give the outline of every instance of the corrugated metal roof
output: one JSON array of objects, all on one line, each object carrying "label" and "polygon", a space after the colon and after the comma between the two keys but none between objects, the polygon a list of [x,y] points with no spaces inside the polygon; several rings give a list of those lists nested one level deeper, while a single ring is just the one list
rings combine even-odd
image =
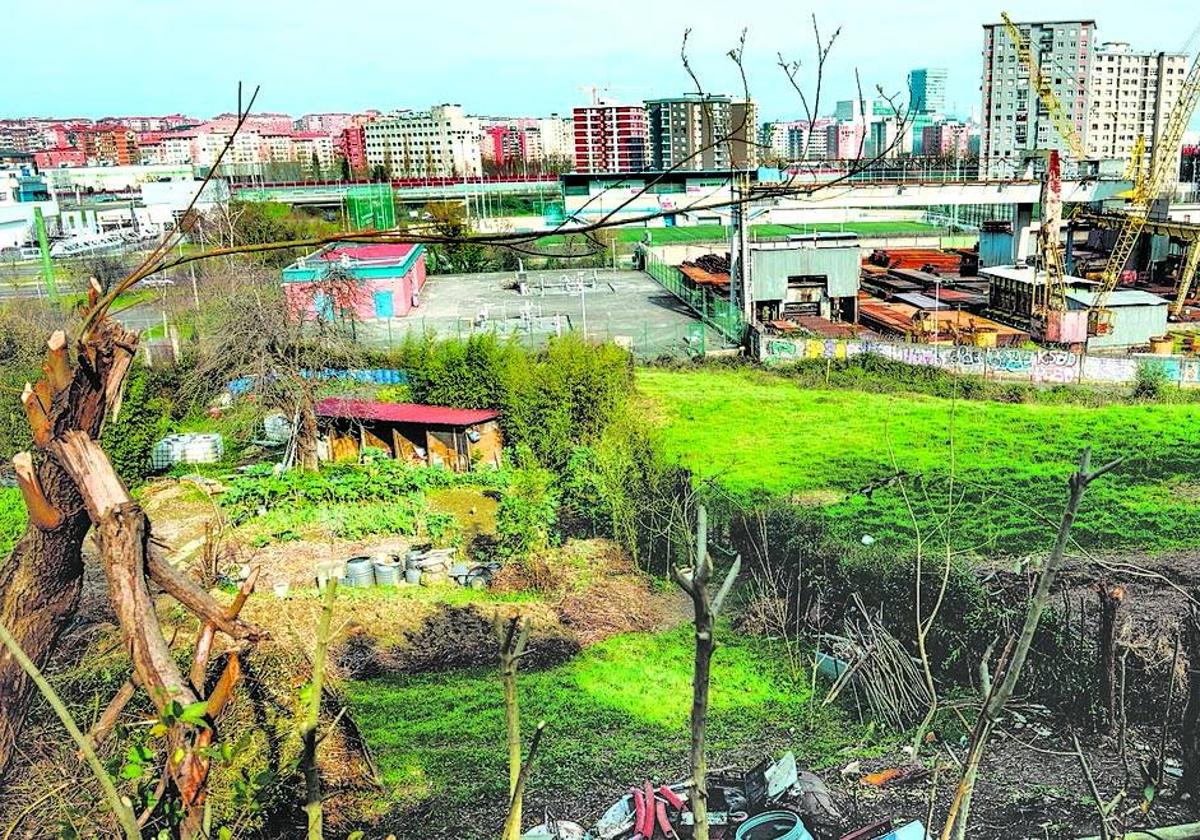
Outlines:
[{"label": "corrugated metal roof", "polygon": [[948,308],[948,306],[944,301],[940,302],[933,297],[917,292],[898,293],[894,296],[898,300],[924,310],[935,310]]},{"label": "corrugated metal roof", "polygon": [[408,403],[392,403],[350,398],[331,397],[320,401],[315,408],[318,417],[331,417],[347,419],[380,421],[456,427],[469,426],[495,419],[500,415],[497,411],[485,409],[464,409]]},{"label": "corrugated metal roof", "polygon": [[[1105,303],[1105,307],[1138,306],[1152,306],[1167,305],[1168,301],[1164,298],[1142,290],[1131,289],[1129,290],[1115,290],[1110,293]],[[1097,296],[1094,292],[1069,290],[1066,294],[1067,298],[1090,308],[1094,305]]]}]

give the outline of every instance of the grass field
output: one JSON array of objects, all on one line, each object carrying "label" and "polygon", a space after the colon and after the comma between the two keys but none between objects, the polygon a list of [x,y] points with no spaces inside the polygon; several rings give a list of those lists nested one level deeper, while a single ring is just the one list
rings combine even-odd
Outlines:
[{"label": "grass field", "polygon": [[[944,232],[944,228],[919,222],[903,221],[879,221],[869,222],[825,223],[797,225],[771,224],[751,225],[751,237],[784,237],[789,235],[819,232],[838,232],[855,233],[862,236],[914,235],[920,234],[937,235]],[[692,242],[722,242],[728,240],[729,228],[719,225],[696,225],[669,227],[620,227],[615,229],[616,240],[620,243],[643,242],[648,232],[653,244]],[[563,244],[567,235],[555,235],[539,239],[537,245],[550,245]]]},{"label": "grass field", "polygon": [[[693,646],[689,627],[658,634],[636,633],[615,637],[592,647],[562,666],[519,674],[519,690],[526,739],[539,718],[548,723],[525,806],[531,818],[544,803],[561,815],[587,823],[599,813],[573,813],[564,802],[616,800],[627,786],[648,777],[669,781],[686,775]],[[352,712],[378,759],[388,789],[401,808],[400,823],[388,830],[408,830],[405,814],[439,814],[422,836],[454,836],[465,840],[498,836],[507,782],[501,685],[494,668],[355,682],[348,686]],[[862,735],[836,712],[809,704],[809,690],[804,678],[790,679],[779,647],[722,629],[713,667],[709,733],[710,765],[754,763],[764,755],[794,748],[802,765],[826,766],[835,752]]]},{"label": "grass field", "polygon": [[638,373],[639,388],[650,400],[668,453],[740,499],[781,495],[819,506],[839,536],[856,540],[866,533],[882,544],[910,545],[913,532],[902,496],[894,485],[866,494],[857,491],[900,472],[908,475],[909,498],[926,530],[949,510],[952,474],[955,506],[949,523],[958,548],[1022,553],[1046,548],[1065,496],[1065,480],[1082,445],[1091,444],[1097,463],[1123,455],[1128,460],[1113,474],[1092,486],[1073,533],[1081,544],[1091,547],[1160,549],[1200,544],[1200,404],[1079,405],[1015,404],[845,390],[805,390],[781,376],[753,370],[672,371],[645,368]]}]

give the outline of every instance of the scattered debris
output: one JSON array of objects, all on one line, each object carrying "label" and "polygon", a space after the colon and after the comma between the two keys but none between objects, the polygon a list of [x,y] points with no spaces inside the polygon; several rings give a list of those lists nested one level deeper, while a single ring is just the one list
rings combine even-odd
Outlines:
[{"label": "scattered debris", "polygon": [[[844,834],[844,819],[825,783],[813,773],[798,768],[794,753],[788,752],[777,761],[765,760],[745,771],[727,769],[709,774],[708,823],[726,840],[877,840],[907,840],[924,835],[919,822],[896,828],[898,821],[888,818]],[[693,837],[695,820],[687,802],[688,782],[656,786],[648,779],[610,806],[592,828],[581,835],[561,835],[586,840],[673,840]],[[924,768],[916,767],[906,770],[891,770],[887,774],[892,781],[914,781],[923,777]],[[548,832],[547,823],[526,834],[524,840],[542,840],[558,836]],[[911,834],[913,825],[923,834]]]},{"label": "scattered debris", "polygon": [[818,655],[817,668],[822,675],[837,674],[824,704],[832,704],[849,688],[862,716],[864,704],[867,714],[873,719],[886,722],[897,730],[902,730],[921,720],[930,706],[930,696],[918,663],[885,628],[880,618],[871,615],[856,595],[855,602],[862,620],[846,619],[846,636],[824,635],[823,640],[832,649],[830,653]]},{"label": "scattered debris", "polygon": [[929,777],[929,771],[920,765],[907,768],[889,768],[862,776],[861,782],[865,785],[880,787],[887,785],[911,783]]}]

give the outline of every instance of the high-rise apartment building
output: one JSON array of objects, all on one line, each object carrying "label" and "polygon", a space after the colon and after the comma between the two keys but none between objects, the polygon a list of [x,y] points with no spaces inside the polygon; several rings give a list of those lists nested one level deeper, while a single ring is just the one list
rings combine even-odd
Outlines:
[{"label": "high-rise apartment building", "polygon": [[656,170],[717,170],[731,168],[754,168],[758,163],[757,108],[753,100],[734,100],[727,95],[705,94],[689,94],[684,96],[650,100],[646,104],[650,168]]},{"label": "high-rise apartment building", "polygon": [[970,150],[970,126],[957,122],[940,122],[922,128],[922,152],[925,156],[957,159],[966,158]]},{"label": "high-rise apartment building", "polygon": [[649,146],[649,167],[654,170],[712,170],[729,168],[730,162],[728,138],[731,126],[730,113],[731,100],[729,96],[712,94],[693,94],[677,97],[649,100],[645,104]]},{"label": "high-rise apartment building", "polygon": [[592,104],[573,108],[574,149],[575,169],[579,173],[632,172],[641,171],[647,169],[647,131],[646,112],[641,105],[623,105],[597,99]]},{"label": "high-rise apartment building", "polygon": [[[982,178],[1004,178],[1022,174],[1030,157],[1037,151],[1052,149],[1065,150],[1066,145],[1041,101],[1028,72],[1021,62],[1016,47],[1003,23],[984,25],[980,173]],[[1029,41],[1034,57],[1079,135],[1086,139],[1088,86],[1094,55],[1093,44],[1096,26],[1094,19],[1017,23],[1018,28]]]},{"label": "high-rise apartment building", "polygon": [[382,166],[389,170],[391,177],[403,178],[479,176],[482,172],[479,123],[477,119],[465,116],[460,105],[443,104],[432,107],[428,112],[402,112],[380,118],[364,125],[365,150],[368,167]]},{"label": "high-rise apartment building", "polygon": [[758,114],[756,103],[752,100],[735,100],[730,103],[730,153],[732,167],[739,169],[753,169],[759,165],[760,151],[756,137]]},{"label": "high-rise apartment building", "polygon": [[1189,67],[1186,55],[1157,52],[1135,52],[1125,43],[1103,43],[1093,57],[1087,104],[1086,149],[1089,158],[1130,160],[1139,136],[1145,137],[1146,153],[1143,163],[1147,166],[1154,146],[1165,127],[1166,121],[1180,94]]},{"label": "high-rise apartment building", "polygon": [[945,114],[945,100],[947,73],[946,68],[916,68],[908,73],[909,107],[913,112],[924,114]]}]

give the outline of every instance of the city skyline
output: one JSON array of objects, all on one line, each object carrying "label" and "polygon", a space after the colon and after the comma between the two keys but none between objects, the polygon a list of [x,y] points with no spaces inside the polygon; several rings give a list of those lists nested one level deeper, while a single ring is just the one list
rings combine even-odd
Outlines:
[{"label": "city skyline", "polygon": [[[89,117],[181,112],[201,118],[233,109],[237,79],[263,87],[255,109],[292,113],[426,107],[433,102],[457,102],[472,114],[566,113],[589,100],[588,86],[596,85],[614,100],[631,103],[695,89],[678,56],[684,30],[690,28],[689,57],[707,92],[741,95],[741,82],[726,52],[735,45],[742,26],[748,27],[745,67],[761,120],[802,117],[804,110],[777,64],[777,53],[802,60],[801,78],[808,91],[814,66],[810,10],[817,15],[824,37],[843,27],[827,68],[820,113],[830,113],[836,100],[855,97],[854,68],[858,68],[866,97],[880,84],[886,94],[904,94],[907,72],[923,66],[947,68],[946,111],[964,117],[979,109],[982,25],[1000,17],[937,2],[897,17],[881,3],[859,3],[851,16],[844,5],[824,1],[802,10],[775,0],[755,4],[752,11],[704,0],[676,8],[648,7],[618,0],[604,7],[570,8],[538,0],[500,24],[480,3],[464,2],[452,13],[441,7],[417,7],[402,13],[374,0],[364,0],[346,20],[328,18],[321,4],[241,3],[216,0],[199,19],[147,2],[130,3],[119,18],[83,2],[66,2],[59,8],[78,24],[56,31],[52,61],[37,38],[17,38],[1,60],[10,78],[28,77],[16,69],[35,67],[38,82],[7,92],[0,116]],[[1052,12],[1035,2],[1009,3],[1007,9],[1018,21],[1089,16],[1097,20],[1099,41],[1128,41],[1137,49],[1179,51],[1195,24],[1182,6],[1153,0],[1134,9],[1114,3],[1061,3]],[[160,68],[137,85],[113,85],[114,74],[93,72],[98,64]],[[34,6],[22,6],[5,15],[13,31],[44,31]],[[398,28],[364,26],[366,21],[401,19]],[[586,31],[604,36],[573,39],[563,33]]]}]

